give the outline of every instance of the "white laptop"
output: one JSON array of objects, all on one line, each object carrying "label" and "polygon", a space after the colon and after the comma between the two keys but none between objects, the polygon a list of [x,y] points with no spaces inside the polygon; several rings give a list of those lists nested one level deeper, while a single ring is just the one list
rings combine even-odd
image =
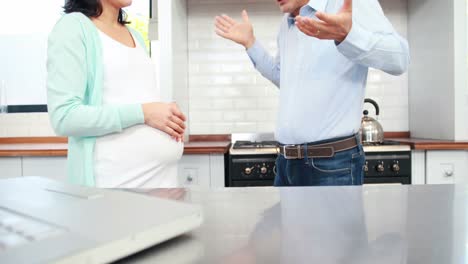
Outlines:
[{"label": "white laptop", "polygon": [[192,230],[202,224],[202,212],[199,206],[151,197],[131,192],[106,190],[70,185],[38,177],[20,177],[0,180],[0,263],[104,263],[119,259]]}]

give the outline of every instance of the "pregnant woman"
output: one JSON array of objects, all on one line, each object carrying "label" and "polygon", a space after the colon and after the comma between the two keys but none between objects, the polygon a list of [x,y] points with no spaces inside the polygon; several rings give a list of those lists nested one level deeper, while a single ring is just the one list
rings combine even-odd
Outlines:
[{"label": "pregnant woman", "polygon": [[131,5],[132,0],[68,0],[64,8],[66,13],[58,22],[49,36],[47,69],[48,109],[52,125],[57,134],[69,137],[68,144],[68,174],[70,181],[76,184],[108,188],[136,188],[177,187],[177,163],[183,152],[183,137],[186,118],[175,103],[160,103],[160,94],[156,84],[155,68],[145,49],[145,43],[137,32],[127,27],[123,8]]}]

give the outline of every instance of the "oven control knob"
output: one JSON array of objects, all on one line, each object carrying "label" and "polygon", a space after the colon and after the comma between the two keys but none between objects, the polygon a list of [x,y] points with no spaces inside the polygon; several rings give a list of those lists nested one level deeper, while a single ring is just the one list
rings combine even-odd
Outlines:
[{"label": "oven control knob", "polygon": [[399,164],[396,163],[392,165],[392,170],[395,172],[399,172],[400,171],[400,167]]},{"label": "oven control knob", "polygon": [[364,167],[364,172],[366,172],[366,174],[369,170],[368,164],[365,164]]},{"label": "oven control knob", "polygon": [[384,172],[384,168],[385,170],[384,165],[385,164],[381,163],[377,165],[377,171],[380,172]]},{"label": "oven control knob", "polygon": [[268,170],[267,169],[264,165],[260,170],[261,174],[266,174]]},{"label": "oven control knob", "polygon": [[245,168],[244,172],[246,175],[250,175],[252,173],[252,169],[250,168]]}]

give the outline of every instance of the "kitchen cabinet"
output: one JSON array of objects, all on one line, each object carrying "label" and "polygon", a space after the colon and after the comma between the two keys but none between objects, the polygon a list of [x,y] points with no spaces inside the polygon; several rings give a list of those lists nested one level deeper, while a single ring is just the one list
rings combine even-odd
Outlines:
[{"label": "kitchen cabinet", "polygon": [[468,150],[412,150],[412,184],[468,184]]},{"label": "kitchen cabinet", "polygon": [[184,155],[178,165],[178,175],[181,186],[189,188],[220,188],[224,187],[225,178],[224,167],[224,154],[198,154],[196,155]]},{"label": "kitchen cabinet", "polygon": [[464,184],[468,183],[468,151],[426,151],[426,182],[429,184]]},{"label": "kitchen cabinet", "polygon": [[179,162],[178,169],[179,184],[180,184],[184,187],[194,187],[209,188],[210,184],[210,155],[184,155]]},{"label": "kitchen cabinet", "polygon": [[67,177],[67,157],[22,157],[22,176],[41,176],[60,181],[66,181]]},{"label": "kitchen cabinet", "polygon": [[25,176],[39,176],[61,181],[66,181],[66,167],[67,161],[66,157],[2,157],[0,160],[0,178],[18,177]]},{"label": "kitchen cabinet", "polygon": [[22,175],[22,162],[21,157],[1,157],[0,160],[0,179],[4,178],[17,177],[23,176]]}]

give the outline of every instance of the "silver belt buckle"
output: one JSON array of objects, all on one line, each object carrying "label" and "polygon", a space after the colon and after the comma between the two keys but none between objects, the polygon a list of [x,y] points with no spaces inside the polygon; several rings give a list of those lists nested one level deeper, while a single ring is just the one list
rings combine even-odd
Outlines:
[{"label": "silver belt buckle", "polygon": [[[301,146],[302,145],[284,145],[282,146],[283,150],[283,155],[286,160],[301,159],[302,159]],[[290,147],[294,148],[295,147],[297,149],[298,155],[297,157],[289,157],[287,154],[287,148],[292,148]]]}]

